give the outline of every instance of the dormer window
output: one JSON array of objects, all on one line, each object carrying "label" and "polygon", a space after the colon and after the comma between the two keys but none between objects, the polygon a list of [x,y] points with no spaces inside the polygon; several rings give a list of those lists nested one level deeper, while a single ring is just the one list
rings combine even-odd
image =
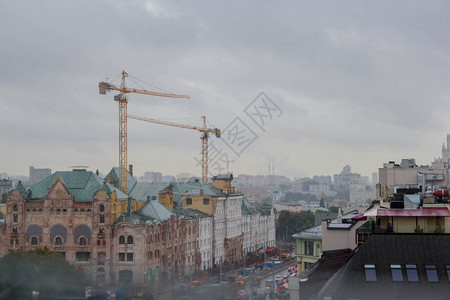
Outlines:
[{"label": "dormer window", "polygon": [[373,282],[377,281],[377,279],[375,265],[371,264],[366,264],[364,265],[366,281]]}]

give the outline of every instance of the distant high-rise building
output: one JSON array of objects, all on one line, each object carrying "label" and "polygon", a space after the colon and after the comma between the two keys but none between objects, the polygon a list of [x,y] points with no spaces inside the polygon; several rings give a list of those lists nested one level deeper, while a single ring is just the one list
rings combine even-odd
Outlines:
[{"label": "distant high-rise building", "polygon": [[447,134],[447,146],[444,142],[442,145],[442,156],[443,162],[449,162],[450,156],[450,134]]},{"label": "distant high-rise building", "polygon": [[373,172],[372,175],[372,184],[374,185],[378,184],[378,174],[377,172]]},{"label": "distant high-rise building", "polygon": [[30,184],[34,184],[42,180],[51,175],[51,169],[46,168],[40,169],[35,168],[32,166],[30,166],[29,171],[30,177],[29,175],[30,183]]},{"label": "distant high-rise building", "polygon": [[337,187],[347,185],[349,185],[352,180],[361,178],[361,174],[351,173],[351,169],[350,165],[346,165],[340,174],[335,174],[334,177],[334,185]]}]

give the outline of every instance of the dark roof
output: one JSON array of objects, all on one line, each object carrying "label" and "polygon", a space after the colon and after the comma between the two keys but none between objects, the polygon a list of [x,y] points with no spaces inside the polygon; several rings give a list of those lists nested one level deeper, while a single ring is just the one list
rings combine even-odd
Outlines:
[{"label": "dark roof", "polygon": [[320,212],[316,212],[315,215],[315,221],[314,226],[316,226],[321,225],[322,221],[327,219],[332,220],[336,219],[338,214],[336,213],[330,213]]},{"label": "dark roof", "polygon": [[354,252],[350,249],[341,249],[339,250],[323,251],[320,259],[315,263],[308,269],[304,271],[299,275],[299,279],[301,280],[302,284],[300,288],[301,294],[301,299],[309,299],[317,294],[321,288],[333,274],[335,274],[339,269],[352,254]]},{"label": "dark roof", "polygon": [[[317,300],[328,296],[334,299],[347,299],[351,298],[362,299],[448,299],[449,287],[449,279],[446,273],[446,265],[450,265],[450,235],[446,234],[376,234],[369,237],[367,241],[355,250],[354,254],[324,286],[317,296]],[[410,282],[406,281],[405,264],[416,265],[419,276],[419,282]],[[425,264],[436,265],[440,282],[428,282],[425,271]],[[401,265],[405,281],[399,282],[392,282],[390,264]],[[366,282],[364,264],[375,265],[377,282]]]},{"label": "dark roof", "polygon": [[232,173],[229,173],[225,174],[219,174],[215,176],[212,177],[213,180],[233,180],[233,176]]}]

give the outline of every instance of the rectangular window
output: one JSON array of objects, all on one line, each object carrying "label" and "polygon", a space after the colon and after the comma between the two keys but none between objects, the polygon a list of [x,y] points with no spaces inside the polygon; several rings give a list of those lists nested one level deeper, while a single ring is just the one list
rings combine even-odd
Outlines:
[{"label": "rectangular window", "polygon": [[127,260],[128,262],[132,262],[133,260],[133,253],[127,253]]},{"label": "rectangular window", "polygon": [[314,243],[311,241],[305,241],[304,244],[305,250],[304,254],[306,255],[313,256],[314,254]]},{"label": "rectangular window", "polygon": [[124,262],[125,260],[125,253],[119,253],[119,262]]},{"label": "rectangular window", "polygon": [[439,280],[436,265],[425,265],[425,269],[428,282],[439,282]]},{"label": "rectangular window", "polygon": [[79,262],[89,262],[90,258],[90,252],[76,252],[76,261]]},{"label": "rectangular window", "polygon": [[105,265],[106,255],[106,253],[98,253],[98,265]]},{"label": "rectangular window", "polygon": [[209,205],[209,198],[203,198],[203,204],[205,205]]},{"label": "rectangular window", "polygon": [[13,222],[16,223],[18,222],[18,214],[13,214]]},{"label": "rectangular window", "polygon": [[373,282],[377,281],[377,279],[375,265],[371,264],[364,264],[365,272],[366,281]]},{"label": "rectangular window", "polygon": [[406,269],[406,273],[408,282],[419,282],[419,279],[417,270],[417,266],[415,265],[405,265]]},{"label": "rectangular window", "polygon": [[192,205],[192,198],[186,198],[186,204],[188,205]]},{"label": "rectangular window", "polygon": [[403,276],[402,269],[401,265],[390,265],[391,269],[392,279],[394,281],[404,281]]}]

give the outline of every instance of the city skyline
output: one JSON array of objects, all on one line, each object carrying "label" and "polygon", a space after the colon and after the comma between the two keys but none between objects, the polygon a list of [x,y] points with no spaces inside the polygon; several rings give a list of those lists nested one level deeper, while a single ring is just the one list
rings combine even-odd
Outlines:
[{"label": "city skyline", "polygon": [[[258,5],[240,2],[208,4],[200,1],[187,4],[181,1],[137,1],[125,4],[119,1],[63,3],[52,1],[44,3],[2,3],[0,15],[9,26],[0,31],[4,45],[0,52],[5,59],[0,72],[2,95],[1,141],[2,173],[25,175],[30,165],[55,170],[68,170],[73,165],[85,165],[105,172],[118,164],[118,108],[111,93],[104,96],[98,94],[98,82],[116,78],[123,69],[146,82],[174,93],[190,95],[191,100],[165,99],[131,94],[128,112],[146,117],[177,120],[181,118],[206,115],[212,125],[224,129],[239,117],[258,137],[237,155],[223,141],[227,136],[210,139],[235,161],[225,170],[238,174],[267,174],[267,159],[274,158],[277,174],[293,177],[337,174],[349,163],[355,172],[369,176],[388,161],[414,157],[419,164],[427,164],[440,154],[441,146],[450,128],[450,123],[441,115],[448,107],[449,88],[445,79],[449,77],[450,38],[446,33],[448,3],[436,1],[421,3],[404,2],[386,3],[356,1],[341,5],[331,2],[325,4],[304,2],[281,5],[266,3]],[[195,160],[201,152],[199,133],[128,120],[128,163],[133,164],[136,175],[148,170],[160,171],[164,174],[192,173],[198,176],[202,173]],[[275,115],[261,128],[246,113],[246,109],[262,91],[277,105],[281,113]],[[158,90],[138,81],[145,89]],[[129,79],[129,87],[140,87]]]}]

